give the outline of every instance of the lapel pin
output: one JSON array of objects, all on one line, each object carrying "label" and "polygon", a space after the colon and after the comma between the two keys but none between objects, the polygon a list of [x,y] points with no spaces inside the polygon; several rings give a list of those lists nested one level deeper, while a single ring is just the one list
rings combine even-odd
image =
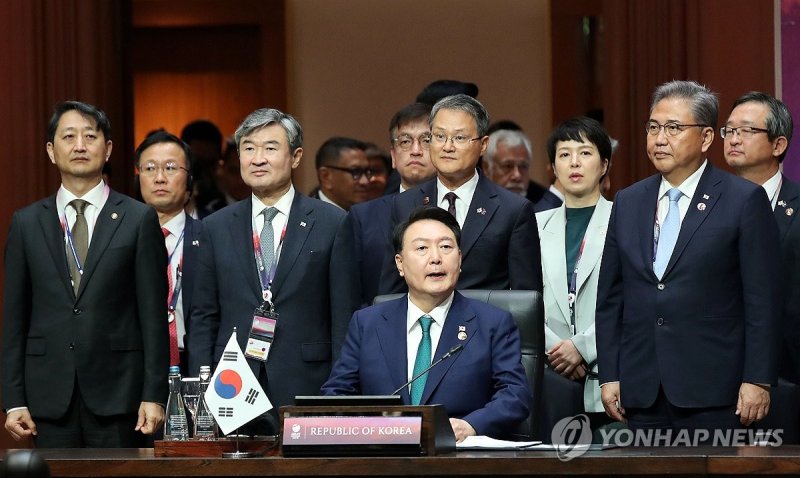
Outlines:
[{"label": "lapel pin", "polygon": [[785,210],[786,215],[788,216],[792,216],[794,212],[794,209],[790,207]]},{"label": "lapel pin", "polygon": [[701,202],[697,204],[697,209],[700,211],[704,211],[706,208],[706,204]]},{"label": "lapel pin", "polygon": [[487,210],[482,207],[478,207],[480,208],[477,208],[476,212],[481,215],[485,215]]},{"label": "lapel pin", "polygon": [[429,205],[430,201],[430,198],[428,196],[424,196],[426,197],[423,197],[422,204],[425,205]]},{"label": "lapel pin", "polygon": [[458,328],[459,331],[457,337],[460,341],[463,341],[467,339],[466,326],[463,325],[459,325]]},{"label": "lapel pin", "polygon": [[199,240],[193,240],[192,243],[193,246],[195,246],[199,247],[200,243],[199,244]]},{"label": "lapel pin", "polygon": [[703,197],[704,200],[708,200],[709,198],[710,197],[706,194],[704,194]]},{"label": "lapel pin", "polygon": [[116,220],[119,217],[117,213],[115,212],[114,211],[111,215],[112,220]]},{"label": "lapel pin", "polygon": [[301,221],[300,224],[301,227],[306,227],[306,223]]},{"label": "lapel pin", "polygon": [[785,200],[781,200],[777,202],[777,206],[778,205],[782,207],[786,207],[786,203]]}]

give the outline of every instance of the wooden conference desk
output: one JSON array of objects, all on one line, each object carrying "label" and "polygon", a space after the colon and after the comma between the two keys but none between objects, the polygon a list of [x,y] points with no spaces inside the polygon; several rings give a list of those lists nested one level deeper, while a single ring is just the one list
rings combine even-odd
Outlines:
[{"label": "wooden conference desk", "polygon": [[342,476],[354,477],[365,476],[554,476],[563,475],[601,476],[624,474],[628,476],[654,476],[667,474],[681,476],[730,475],[800,476],[800,446],[777,447],[691,448],[622,448],[591,452],[567,462],[559,461],[554,452],[508,452],[504,451],[482,452],[461,452],[435,457],[393,458],[293,458],[271,457],[239,460],[215,458],[155,458],[152,449],[66,450],[39,450],[40,454],[46,459],[53,477],[120,477],[259,476],[325,477]]}]

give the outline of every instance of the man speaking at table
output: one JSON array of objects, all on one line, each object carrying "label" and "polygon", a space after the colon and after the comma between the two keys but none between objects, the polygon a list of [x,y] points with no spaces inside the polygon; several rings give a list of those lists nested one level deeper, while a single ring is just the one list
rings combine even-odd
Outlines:
[{"label": "man speaking at table", "polygon": [[[443,404],[458,442],[475,434],[501,437],[513,433],[517,425],[528,416],[532,397],[522,364],[519,333],[509,313],[481,302],[465,298],[455,290],[461,266],[460,229],[454,217],[444,209],[433,207],[416,209],[408,219],[396,228],[393,237],[396,267],[408,286],[409,293],[401,298],[357,311],[353,316],[341,354],[322,390],[324,395],[388,395],[399,388],[404,404]],[[404,385],[449,352],[453,353],[408,385]]]}]

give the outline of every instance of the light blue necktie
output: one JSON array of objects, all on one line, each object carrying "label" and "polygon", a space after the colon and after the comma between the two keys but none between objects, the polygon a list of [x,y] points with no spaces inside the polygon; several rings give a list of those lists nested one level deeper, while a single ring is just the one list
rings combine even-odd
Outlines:
[{"label": "light blue necktie", "polygon": [[274,207],[264,208],[262,212],[264,216],[264,224],[259,238],[262,259],[264,268],[267,273],[271,270],[275,257],[274,233],[272,223],[272,221],[279,211]]},{"label": "light blue necktie", "polygon": [[663,224],[660,228],[657,245],[656,256],[653,267],[656,276],[660,279],[662,278],[670,259],[678,237],[680,229],[680,213],[678,205],[678,201],[682,195],[681,191],[676,188],[672,188],[667,191],[669,199],[669,209]]},{"label": "light blue necktie", "polygon": [[[422,329],[422,337],[420,341],[415,361],[412,377],[415,377],[431,364],[432,344],[431,342],[430,329],[433,320],[429,315],[424,315],[418,319]],[[410,396],[412,405],[419,405],[421,400],[427,379],[428,372],[412,383]]]}]

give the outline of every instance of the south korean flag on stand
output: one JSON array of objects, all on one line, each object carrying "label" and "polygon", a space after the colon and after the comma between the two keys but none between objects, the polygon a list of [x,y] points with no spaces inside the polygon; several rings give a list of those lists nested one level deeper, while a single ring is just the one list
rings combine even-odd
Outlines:
[{"label": "south korean flag on stand", "polygon": [[271,403],[250,368],[236,340],[236,331],[234,330],[227,344],[204,397],[211,412],[214,416],[223,434],[227,435],[262,414],[273,408]]}]

